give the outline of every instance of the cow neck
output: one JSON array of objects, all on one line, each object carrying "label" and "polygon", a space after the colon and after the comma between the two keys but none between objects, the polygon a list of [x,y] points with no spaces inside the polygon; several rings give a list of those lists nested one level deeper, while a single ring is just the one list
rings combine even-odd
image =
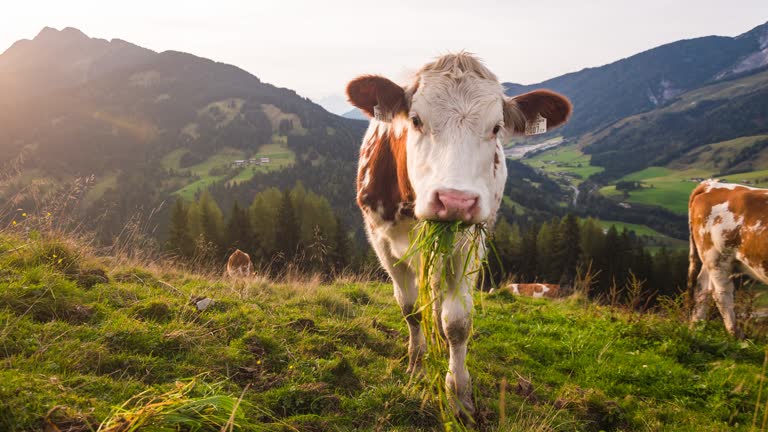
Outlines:
[{"label": "cow neck", "polygon": [[378,124],[364,146],[361,156],[362,160],[358,176],[358,203],[361,208],[366,208],[376,212],[385,220],[391,221],[395,220],[398,214],[413,217],[413,202],[415,197],[407,171],[407,156],[406,147],[408,130],[404,127],[397,129],[391,124]]}]

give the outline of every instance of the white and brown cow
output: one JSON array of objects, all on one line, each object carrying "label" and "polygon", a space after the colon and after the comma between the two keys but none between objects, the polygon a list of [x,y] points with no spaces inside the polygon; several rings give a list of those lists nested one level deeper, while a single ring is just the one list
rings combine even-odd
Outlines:
[{"label": "white and brown cow", "polygon": [[[690,289],[694,289],[694,308],[692,316],[693,323],[707,318],[710,296],[714,298],[728,332],[738,337],[742,336],[734,312],[734,285],[731,278],[734,273],[744,273],[764,283],[768,283],[768,190],[709,180],[703,182],[692,192],[689,202],[690,247],[688,283]],[[702,268],[697,276],[699,261]]]},{"label": "white and brown cow", "polygon": [[238,249],[236,249],[230,256],[227,263],[227,275],[230,277],[244,277],[251,276],[253,272],[252,267],[252,263],[249,255]]},{"label": "white and brown cow", "polygon": [[[409,327],[409,371],[418,370],[425,347],[425,339],[420,326],[417,280],[418,258],[397,264],[409,247],[409,234],[417,219],[443,220],[447,221],[462,220],[471,224],[493,224],[502,197],[507,173],[502,145],[504,136],[524,133],[527,126],[545,120],[550,128],[565,123],[572,109],[568,99],[550,91],[540,90],[512,98],[506,97],[498,80],[478,59],[466,53],[444,55],[421,68],[410,85],[401,86],[381,76],[364,75],[348,83],[347,92],[350,102],[372,118],[361,147],[357,184],[357,201],[362,210],[368,237],[382,264],[392,278],[395,294]],[[446,376],[446,386],[456,413],[470,418],[474,411],[471,395],[471,381],[465,362],[473,305],[471,289],[475,284],[474,276],[464,277],[452,275],[433,308],[449,347],[449,371]],[[456,253],[454,268],[460,268],[468,251],[462,249]]]},{"label": "white and brown cow", "polygon": [[[506,289],[515,295],[519,295],[536,298],[556,298],[560,297],[560,286],[552,284],[532,283],[518,284],[520,283],[514,283],[507,285]],[[495,293],[493,289],[488,293],[490,294]]]}]

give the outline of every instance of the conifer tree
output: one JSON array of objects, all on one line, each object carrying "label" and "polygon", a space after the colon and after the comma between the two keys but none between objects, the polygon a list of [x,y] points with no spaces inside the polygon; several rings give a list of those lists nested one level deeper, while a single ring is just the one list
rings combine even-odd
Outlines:
[{"label": "conifer tree", "polygon": [[286,260],[292,260],[297,254],[299,246],[300,230],[290,193],[291,192],[285,189],[277,215],[276,236],[276,247],[278,251],[282,253]]},{"label": "conifer tree", "polygon": [[201,233],[204,239],[212,248],[211,254],[216,257],[220,251],[223,241],[222,235],[223,233],[223,216],[219,207],[209,193],[205,190],[198,201],[198,207],[201,229]]},{"label": "conifer tree", "polygon": [[249,244],[252,234],[250,226],[250,221],[246,210],[240,207],[238,202],[235,199],[232,209],[229,221],[228,220],[226,231],[226,249],[233,249],[235,248],[248,251],[250,245]]},{"label": "conifer tree", "polygon": [[557,252],[557,262],[561,269],[559,283],[568,285],[573,282],[581,253],[580,240],[580,229],[578,219],[574,214],[569,214],[563,218],[560,224]]},{"label": "conifer tree", "polygon": [[194,252],[194,241],[190,227],[188,216],[188,210],[181,198],[176,200],[172,210],[168,242],[168,249],[185,258],[191,257]]},{"label": "conifer tree", "polygon": [[351,249],[349,234],[346,229],[341,218],[337,215],[335,215],[336,228],[333,245],[332,258],[334,271],[339,272],[341,271],[350,265]]}]

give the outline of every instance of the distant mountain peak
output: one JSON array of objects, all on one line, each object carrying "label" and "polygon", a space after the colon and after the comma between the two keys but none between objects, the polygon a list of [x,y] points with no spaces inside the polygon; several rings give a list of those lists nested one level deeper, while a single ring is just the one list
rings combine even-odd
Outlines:
[{"label": "distant mountain peak", "polygon": [[61,30],[46,26],[41,30],[33,40],[37,42],[56,41],[63,41],[86,40],[91,39],[84,33],[78,29],[73,27],[66,27]]}]

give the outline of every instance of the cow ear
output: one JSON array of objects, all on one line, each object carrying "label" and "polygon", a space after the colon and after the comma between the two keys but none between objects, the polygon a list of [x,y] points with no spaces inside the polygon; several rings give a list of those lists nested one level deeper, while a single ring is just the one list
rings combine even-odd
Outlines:
[{"label": "cow ear", "polygon": [[511,98],[505,98],[504,109],[504,120],[507,129],[514,134],[526,134],[526,127],[535,123],[540,115],[546,120],[545,130],[560,126],[567,121],[572,111],[572,105],[568,98],[555,92],[547,90],[537,90]]},{"label": "cow ear", "polygon": [[347,86],[347,93],[350,103],[360,109],[369,117],[374,117],[380,120],[388,121],[400,113],[407,113],[407,103],[404,89],[388,79],[380,76],[370,75],[365,75],[352,80]]}]

